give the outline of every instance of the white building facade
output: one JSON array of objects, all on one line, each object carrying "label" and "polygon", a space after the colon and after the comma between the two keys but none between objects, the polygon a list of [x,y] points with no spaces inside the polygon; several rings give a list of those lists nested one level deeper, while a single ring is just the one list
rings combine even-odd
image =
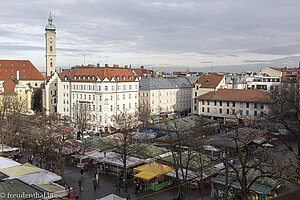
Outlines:
[{"label": "white building facade", "polygon": [[268,111],[268,105],[270,102],[270,94],[263,90],[251,90],[229,89],[220,89],[215,92],[210,92],[203,95],[197,97],[198,101],[198,115],[206,116],[215,119],[222,119],[225,121],[228,119],[236,119],[235,115],[243,119],[256,119],[264,116]]},{"label": "white building facade", "polygon": [[188,77],[177,77],[175,78],[146,78],[140,80],[140,89],[139,93],[140,97],[140,105],[148,105],[151,109],[152,114],[157,114],[171,112],[180,111],[184,111],[189,112],[191,108],[191,101],[192,85]]},{"label": "white building facade", "polygon": [[[49,81],[48,84],[52,84],[52,88],[56,88],[57,108],[57,112],[72,119],[75,117],[74,114],[76,106],[83,103],[87,105],[87,115],[89,127],[89,131],[98,131],[102,128],[112,126],[112,116],[117,114],[121,111],[133,112],[138,108],[139,102],[139,83],[138,79],[132,71],[131,69],[106,67],[103,68],[98,67],[74,67],[74,68],[62,71],[57,78],[55,74]],[[54,107],[54,101],[48,103],[49,108]]]}]

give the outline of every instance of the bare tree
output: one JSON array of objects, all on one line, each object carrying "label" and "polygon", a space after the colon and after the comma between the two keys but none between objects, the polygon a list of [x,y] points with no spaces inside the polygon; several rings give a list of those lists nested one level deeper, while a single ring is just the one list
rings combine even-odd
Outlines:
[{"label": "bare tree", "polygon": [[140,116],[138,116],[142,126],[141,127],[142,130],[148,127],[149,123],[151,119],[151,108],[149,104],[139,104],[138,111],[138,115]]},{"label": "bare tree", "polygon": [[72,109],[73,113],[72,116],[73,114],[72,120],[75,127],[77,127],[77,128],[80,133],[83,139],[84,135],[84,131],[86,131],[88,127],[88,124],[90,112],[90,103],[85,101],[80,101],[80,102],[75,104]]},{"label": "bare tree", "polygon": [[297,164],[295,165],[297,169],[297,173],[300,174],[300,91],[300,87],[299,83],[286,83],[281,85],[281,87],[273,92],[273,97],[272,102],[269,106],[269,112],[266,116],[266,120],[274,123],[278,123],[284,126],[293,137],[285,136],[280,137],[280,141],[284,143],[289,150],[291,151],[295,158]]},{"label": "bare tree", "polygon": [[230,184],[237,181],[240,185],[240,191],[233,194],[233,198],[248,199],[252,187],[256,182],[263,183],[268,179],[273,180],[275,183],[278,178],[282,176],[283,168],[282,163],[283,163],[280,159],[276,158],[275,154],[269,149],[267,149],[255,144],[255,141],[262,139],[262,135],[260,130],[256,130],[249,128],[241,128],[239,122],[236,126],[232,127],[234,131],[226,134],[222,137],[218,139],[220,141],[214,141],[214,144],[219,144],[219,148],[221,148],[228,156],[231,162],[226,161],[225,157],[222,159],[226,166],[227,162],[228,163],[230,175],[234,179],[230,180]]},{"label": "bare tree", "polygon": [[123,165],[123,177],[126,182],[127,174],[127,165],[126,161],[127,161],[129,156],[139,152],[140,148],[142,148],[138,145],[134,144],[132,144],[131,140],[132,134],[130,134],[134,131],[136,131],[139,126],[138,115],[138,114],[139,113],[135,112],[122,111],[117,114],[113,116],[112,117],[112,124],[111,128],[115,129],[117,132],[117,138],[110,140],[106,140],[106,145],[110,147],[110,149],[114,149],[114,151],[120,155],[119,159],[122,161]]}]

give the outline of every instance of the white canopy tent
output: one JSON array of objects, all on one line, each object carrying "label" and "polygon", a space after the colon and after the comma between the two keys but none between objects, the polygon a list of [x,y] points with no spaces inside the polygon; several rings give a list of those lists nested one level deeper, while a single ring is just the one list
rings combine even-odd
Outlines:
[{"label": "white canopy tent", "polygon": [[125,198],[120,197],[114,194],[110,194],[110,195],[104,197],[99,200],[125,200]]},{"label": "white canopy tent", "polygon": [[61,177],[57,175],[56,174],[46,170],[45,170],[38,172],[24,175],[22,176],[16,177],[20,180],[21,180],[26,183],[31,185],[32,184],[48,184],[61,180]]},{"label": "white canopy tent", "polygon": [[0,169],[11,167],[18,166],[22,165],[21,164],[17,162],[10,159],[4,157],[0,157]]}]

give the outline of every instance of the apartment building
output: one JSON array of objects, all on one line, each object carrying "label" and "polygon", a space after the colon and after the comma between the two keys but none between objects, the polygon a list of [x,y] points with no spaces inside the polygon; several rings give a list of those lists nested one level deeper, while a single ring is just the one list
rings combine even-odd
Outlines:
[{"label": "apartment building", "polygon": [[[70,117],[71,119],[75,117],[74,114],[76,106],[80,104],[86,104],[88,109],[88,122],[90,127],[90,131],[98,131],[104,127],[108,127],[112,122],[111,117],[121,111],[133,112],[138,107],[139,99],[139,83],[138,79],[131,69],[116,67],[74,67],[70,69],[63,70],[59,75],[55,73],[48,82],[49,87],[47,94],[49,94],[48,99],[47,109],[51,111],[56,111],[61,114]],[[56,100],[51,102],[51,91],[55,91],[55,96]],[[50,108],[54,106],[57,108]]]},{"label": "apartment building", "polygon": [[235,115],[243,119],[248,119],[261,117],[268,112],[268,104],[270,103],[271,97],[269,93],[264,90],[253,90],[231,89],[219,89],[219,90],[201,95],[197,97],[198,101],[198,115],[201,115],[213,118],[214,119],[223,119],[224,121],[230,119],[235,119]]},{"label": "apartment building", "polygon": [[191,107],[191,99],[192,87],[191,80],[187,77],[177,77],[175,78],[149,78],[141,79],[139,85],[140,83],[140,89],[139,93],[140,97],[140,104],[148,104],[151,108],[152,114],[158,114],[162,112],[188,111],[190,111]]},{"label": "apartment building", "polygon": [[193,114],[197,114],[198,112],[198,102],[197,97],[201,95],[212,91],[216,91],[221,88],[224,88],[225,86],[225,76],[205,75],[204,76],[200,76],[195,83],[196,84],[193,84],[191,100],[192,107],[191,111]]}]

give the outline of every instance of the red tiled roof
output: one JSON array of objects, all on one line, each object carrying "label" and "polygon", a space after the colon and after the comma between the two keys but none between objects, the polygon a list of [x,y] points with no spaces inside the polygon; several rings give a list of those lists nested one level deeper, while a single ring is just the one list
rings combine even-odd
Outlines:
[{"label": "red tiled roof", "polygon": [[[110,81],[114,76],[115,80],[115,81],[122,82],[126,82],[133,81],[136,79],[136,75],[134,74],[132,69],[126,68],[114,68],[108,67],[102,68],[98,67],[92,68],[79,67],[71,70],[75,70],[69,73],[74,75],[67,76],[70,80],[70,77],[72,81],[76,81],[89,82],[95,81],[98,76],[101,80],[104,80],[106,76]],[[64,79],[65,75],[70,72],[64,70],[61,75],[61,78]],[[77,78],[75,80],[74,76],[75,77]],[[92,76],[93,77],[95,78],[93,80]],[[119,80],[116,78],[119,77]],[[125,77],[125,80],[122,78]],[[90,77],[90,79],[87,78]],[[79,79],[80,76],[80,81]],[[85,77],[84,79],[82,78]]]},{"label": "red tiled roof", "polygon": [[150,74],[151,75],[152,74],[151,71],[147,70],[148,69],[144,69],[136,68],[138,69],[133,69],[138,75],[139,77],[143,77],[143,74],[147,74],[146,75]]},{"label": "red tiled roof", "polygon": [[251,102],[260,102],[269,103],[271,100],[271,95],[267,92],[264,90],[252,90],[232,89],[220,89],[215,92],[209,92],[205,94],[198,96],[197,99],[210,100],[215,100],[232,101]]},{"label": "red tiled roof", "polygon": [[44,77],[29,60],[0,60],[0,80],[5,80],[12,79],[17,77],[17,71],[19,71],[19,79],[22,80],[44,80]]},{"label": "red tiled roof", "polygon": [[7,79],[9,80],[5,80],[3,83],[4,91],[2,94],[16,94],[14,90],[14,89],[16,85],[16,83],[11,79]]},{"label": "red tiled roof", "polygon": [[198,80],[197,79],[196,83],[201,84],[200,88],[216,88],[224,76],[200,76]]},{"label": "red tiled roof", "polygon": [[73,71],[73,69],[63,69],[63,70],[60,74],[60,78],[63,79],[65,79],[66,76],[68,80],[71,78]]}]

